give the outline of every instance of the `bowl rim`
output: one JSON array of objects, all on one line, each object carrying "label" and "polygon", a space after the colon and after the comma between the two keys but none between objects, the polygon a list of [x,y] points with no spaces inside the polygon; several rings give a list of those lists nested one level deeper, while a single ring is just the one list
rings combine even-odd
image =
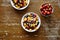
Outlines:
[{"label": "bowl rim", "polygon": [[[48,2],[44,2],[46,3],[42,3],[40,6],[40,8],[43,4],[47,3],[51,5],[52,7],[52,14],[54,11],[54,9],[52,4]],[[41,15],[47,17],[51,15],[51,14],[46,16],[42,14],[40,9],[42,8],[39,9]]]},{"label": "bowl rim", "polygon": [[[23,16],[21,20],[21,25],[24,30],[28,32],[33,32],[37,31],[40,27],[41,23],[40,17],[35,13],[33,12],[29,12],[24,15]],[[30,14],[31,13],[36,14],[38,18],[39,24],[36,28],[37,29],[31,30],[26,29],[23,25],[23,20],[26,15]]]},{"label": "bowl rim", "polygon": [[23,10],[28,7],[28,6],[30,2],[30,0],[27,0],[27,5],[21,8],[16,8],[12,0],[10,0],[10,2],[13,8],[14,8],[18,10]]}]

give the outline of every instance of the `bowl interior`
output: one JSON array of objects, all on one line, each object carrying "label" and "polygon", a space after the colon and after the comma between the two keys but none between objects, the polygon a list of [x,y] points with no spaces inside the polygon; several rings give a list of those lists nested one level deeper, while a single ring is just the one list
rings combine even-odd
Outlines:
[{"label": "bowl interior", "polygon": [[[50,15],[46,15],[42,14],[42,13],[40,9],[42,8],[39,9],[42,16],[48,17],[49,16],[54,12],[54,10],[53,6],[49,3],[47,4],[50,4],[52,7],[52,13]],[[42,4],[41,5],[40,7],[44,4],[48,3],[47,2]]]}]

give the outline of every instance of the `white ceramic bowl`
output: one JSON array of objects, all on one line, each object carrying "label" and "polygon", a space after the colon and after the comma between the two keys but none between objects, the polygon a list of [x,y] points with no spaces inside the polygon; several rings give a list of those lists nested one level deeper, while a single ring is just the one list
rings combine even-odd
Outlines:
[{"label": "white ceramic bowl", "polygon": [[41,23],[40,17],[36,14],[38,16],[39,25],[35,28],[37,29],[31,30],[29,30],[24,27],[23,22],[25,20],[23,20],[26,15],[31,13],[35,14],[34,12],[30,12],[28,13],[27,13],[23,16],[21,21],[21,25],[24,30],[28,32],[33,32],[37,31],[40,27]]},{"label": "white ceramic bowl", "polygon": [[28,7],[28,6],[30,2],[30,0],[27,0],[27,5],[21,8],[16,8],[12,0],[10,0],[12,7],[18,10],[22,10]]}]

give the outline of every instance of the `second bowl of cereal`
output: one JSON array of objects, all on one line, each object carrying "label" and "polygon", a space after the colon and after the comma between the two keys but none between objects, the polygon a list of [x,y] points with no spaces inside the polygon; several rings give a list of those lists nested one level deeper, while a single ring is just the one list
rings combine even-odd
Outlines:
[{"label": "second bowl of cereal", "polygon": [[12,7],[18,10],[22,10],[28,7],[30,0],[10,0]]}]

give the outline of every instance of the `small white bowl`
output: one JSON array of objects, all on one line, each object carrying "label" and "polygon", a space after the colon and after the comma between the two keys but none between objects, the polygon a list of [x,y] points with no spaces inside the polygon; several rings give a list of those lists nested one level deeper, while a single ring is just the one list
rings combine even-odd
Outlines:
[{"label": "small white bowl", "polygon": [[18,10],[22,10],[28,7],[28,6],[30,2],[30,0],[27,0],[27,5],[21,8],[16,8],[12,0],[10,0],[10,2],[13,8],[17,9]]},{"label": "small white bowl", "polygon": [[23,22],[25,20],[23,20],[26,15],[31,13],[35,14],[34,12],[31,12],[27,13],[23,16],[21,21],[21,25],[24,30],[28,32],[33,32],[37,31],[40,27],[41,23],[40,17],[36,14],[37,15],[39,23],[40,24],[36,27],[37,28],[33,30],[29,30],[24,27]]}]

